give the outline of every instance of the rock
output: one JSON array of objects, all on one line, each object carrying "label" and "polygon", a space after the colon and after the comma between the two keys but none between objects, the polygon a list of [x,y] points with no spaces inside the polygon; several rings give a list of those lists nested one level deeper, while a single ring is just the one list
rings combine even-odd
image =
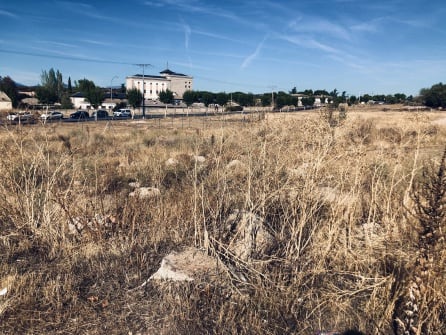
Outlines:
[{"label": "rock", "polygon": [[204,164],[206,160],[207,159],[203,156],[193,155],[195,156],[192,156],[193,161],[194,161],[198,164]]},{"label": "rock", "polygon": [[137,188],[141,187],[140,183],[138,182],[130,182],[128,185],[132,188]]},{"label": "rock", "polygon": [[236,159],[231,161],[226,165],[226,169],[230,170],[235,169],[244,169],[246,168],[246,164],[245,164],[239,160]]},{"label": "rock", "polygon": [[183,281],[192,281],[197,278],[206,275],[210,275],[219,273],[218,263],[217,260],[207,255],[204,251],[191,247],[190,247],[180,252],[173,252],[163,258],[160,268],[148,280],[160,280]]},{"label": "rock", "polygon": [[87,221],[80,217],[76,217],[71,220],[69,220],[68,225],[68,230],[70,234],[75,235],[80,234],[84,228],[86,223],[84,222]]},{"label": "rock", "polygon": [[160,197],[161,193],[159,189],[154,187],[138,187],[140,188],[135,188],[135,190],[128,195],[131,197],[136,197],[140,199],[148,199]]},{"label": "rock", "polygon": [[176,159],[171,157],[171,158],[168,159],[165,163],[165,165],[169,167],[173,167],[179,164],[179,161]]},{"label": "rock", "polygon": [[248,168],[246,164],[239,160],[236,159],[231,161],[225,166],[225,171],[227,178],[232,179],[245,178],[248,174]]},{"label": "rock", "polygon": [[274,244],[274,238],[265,228],[263,219],[251,212],[236,210],[226,219],[226,228],[232,236],[228,245],[229,250],[242,260],[247,261],[259,255],[267,255]]}]

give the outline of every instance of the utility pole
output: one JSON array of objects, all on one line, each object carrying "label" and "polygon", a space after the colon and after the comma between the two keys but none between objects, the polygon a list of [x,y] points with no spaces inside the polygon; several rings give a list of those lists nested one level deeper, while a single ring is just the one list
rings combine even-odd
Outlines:
[{"label": "utility pole", "polygon": [[[111,101],[113,99],[113,95],[112,86],[113,80],[119,78],[118,76],[114,76],[111,80],[110,91],[110,97]],[[112,104],[112,101],[111,102]]]},{"label": "utility pole", "polygon": [[142,106],[142,114],[143,114],[142,118],[145,119],[145,86],[144,79],[145,67],[149,66],[153,66],[150,64],[134,64],[137,66],[142,67],[143,72],[142,79],[142,93],[143,97]]},{"label": "utility pole", "polygon": [[270,86],[271,90],[272,99],[271,102],[272,111],[274,111],[274,89],[277,87],[273,85],[274,86]]}]

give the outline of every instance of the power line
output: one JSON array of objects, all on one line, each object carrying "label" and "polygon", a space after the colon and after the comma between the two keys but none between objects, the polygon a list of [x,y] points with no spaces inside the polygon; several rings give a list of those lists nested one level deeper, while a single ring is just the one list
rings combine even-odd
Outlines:
[{"label": "power line", "polygon": [[[143,66],[147,66],[154,67],[150,64],[139,64],[103,59],[87,58],[75,57],[73,56],[55,55],[43,53],[32,52],[12,50],[2,49],[0,47],[0,53],[28,56],[33,57],[37,57],[57,59],[75,61],[106,64],[132,65]],[[243,83],[239,83],[221,80],[216,79],[203,76],[194,76],[195,79],[199,79],[214,83],[216,83],[238,87],[253,87],[265,89],[266,88],[270,88],[270,86],[264,85],[249,84]]]},{"label": "power line", "polygon": [[59,55],[55,55],[40,53],[20,51],[0,49],[0,53],[5,53],[9,54],[22,55],[36,57],[50,58],[67,60],[78,61],[97,63],[107,63],[112,64],[129,65],[133,65],[133,63],[129,63],[110,60],[100,59],[86,58],[67,56]]}]

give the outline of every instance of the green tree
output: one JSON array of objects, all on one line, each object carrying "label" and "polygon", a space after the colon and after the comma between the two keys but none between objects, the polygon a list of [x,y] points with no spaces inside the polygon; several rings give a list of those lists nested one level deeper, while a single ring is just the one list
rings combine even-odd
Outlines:
[{"label": "green tree", "polygon": [[315,90],[314,93],[314,95],[322,95],[320,96],[324,95],[326,96],[331,95],[325,90]]},{"label": "green tree", "polygon": [[194,91],[190,90],[183,93],[183,102],[188,106],[192,105],[193,103],[198,101],[197,97],[197,93]]},{"label": "green tree", "polygon": [[134,108],[139,107],[142,103],[143,97],[141,91],[136,88],[132,88],[132,89],[127,90],[127,97],[129,105],[133,107]]},{"label": "green tree", "polygon": [[315,102],[315,98],[312,96],[308,97],[306,97],[301,100],[303,105],[306,106],[313,106],[314,102]]},{"label": "green tree", "polygon": [[368,101],[373,100],[373,97],[368,94],[364,94],[364,95],[360,97],[360,101],[363,102],[367,103]]},{"label": "green tree", "polygon": [[78,81],[78,87],[79,91],[83,93],[85,97],[90,103],[94,108],[96,108],[101,104],[104,99],[104,95],[100,87],[97,87],[94,83],[94,82],[84,78],[84,79]]},{"label": "green tree", "polygon": [[0,77],[0,91],[3,91],[11,100],[12,105],[15,109],[18,106],[19,102],[19,95],[17,86],[15,82],[8,76],[4,77]]},{"label": "green tree", "polygon": [[353,95],[349,97],[348,101],[350,105],[356,104],[358,102],[358,98],[355,96]]},{"label": "green tree", "polygon": [[427,106],[434,108],[442,107],[442,108],[446,107],[446,85],[445,85],[440,82],[440,83],[434,85],[429,89],[425,88],[420,90],[420,97],[423,103]]},{"label": "green tree", "polygon": [[210,104],[214,103],[215,98],[213,93],[206,91],[201,91],[199,92],[198,93],[198,101],[204,103],[206,107],[207,106]]},{"label": "green tree", "polygon": [[[39,91],[42,95],[42,99],[38,96],[38,99],[43,103],[49,103],[60,102],[64,91],[63,81],[63,77],[59,70],[55,71],[52,67],[49,71],[42,71],[41,78],[41,85],[44,89]],[[45,102],[41,100],[46,100],[45,101],[52,100],[49,102]],[[52,101],[55,97],[56,97],[55,101]]]},{"label": "green tree", "polygon": [[394,94],[394,96],[395,100],[399,103],[402,103],[406,101],[407,99],[406,95],[402,93],[398,93]]},{"label": "green tree", "polygon": [[73,104],[70,98],[70,96],[69,92],[65,92],[62,96],[61,101],[61,108],[64,109],[71,109],[73,108]]},{"label": "green tree", "polygon": [[307,89],[301,92],[298,93],[303,94],[308,96],[312,96],[314,95],[313,90],[309,89]]},{"label": "green tree", "polygon": [[71,79],[69,76],[68,80],[67,89],[69,94],[71,94],[73,91],[72,86]]},{"label": "green tree", "polygon": [[170,104],[173,103],[174,99],[174,95],[173,92],[168,89],[164,90],[166,91],[161,91],[159,94],[159,100],[164,103],[166,104]]},{"label": "green tree", "polygon": [[336,88],[329,94],[333,99],[337,97],[338,97],[339,92],[338,91]]},{"label": "green tree", "polygon": [[53,104],[59,101],[59,99],[55,91],[52,90],[45,86],[38,86],[36,89],[36,96],[40,103],[45,104]]},{"label": "green tree", "polygon": [[228,102],[229,98],[228,94],[227,94],[223,92],[219,92],[221,93],[217,93],[216,98],[216,103],[221,106],[223,106]]},{"label": "green tree", "polygon": [[255,103],[254,95],[252,93],[234,92],[233,94],[232,92],[232,97],[233,101],[237,102],[239,105],[244,106],[253,106]]},{"label": "green tree", "polygon": [[398,102],[396,98],[392,95],[390,95],[390,94],[386,96],[384,101],[389,104],[394,104]]},{"label": "green tree", "polygon": [[261,101],[263,107],[270,106],[271,106],[272,100],[271,100],[272,98],[271,93],[265,93],[260,97]]},{"label": "green tree", "polygon": [[280,91],[277,93],[276,102],[275,100],[277,108],[281,108],[285,106],[289,106],[293,105],[296,106],[297,104],[297,98],[290,95],[282,91]]}]

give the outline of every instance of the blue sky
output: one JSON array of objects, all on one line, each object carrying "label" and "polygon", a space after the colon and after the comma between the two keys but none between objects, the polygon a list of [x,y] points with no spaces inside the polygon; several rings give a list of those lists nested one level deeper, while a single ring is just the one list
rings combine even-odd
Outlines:
[{"label": "blue sky", "polygon": [[126,81],[124,77],[143,72],[136,64],[152,64],[144,70],[146,74],[157,74],[166,68],[194,77],[194,89],[231,92],[238,91],[257,93],[276,91],[319,89],[346,91],[348,95],[401,93],[416,95],[420,89],[446,80],[446,5],[443,0],[303,0],[285,1],[263,0],[226,0],[222,1],[188,0],[67,1],[57,0],[0,0],[0,76],[9,76],[17,82],[30,85],[39,83],[42,71],[53,68],[62,72],[65,83],[70,76],[72,81],[87,78],[102,86],[116,86]]}]

